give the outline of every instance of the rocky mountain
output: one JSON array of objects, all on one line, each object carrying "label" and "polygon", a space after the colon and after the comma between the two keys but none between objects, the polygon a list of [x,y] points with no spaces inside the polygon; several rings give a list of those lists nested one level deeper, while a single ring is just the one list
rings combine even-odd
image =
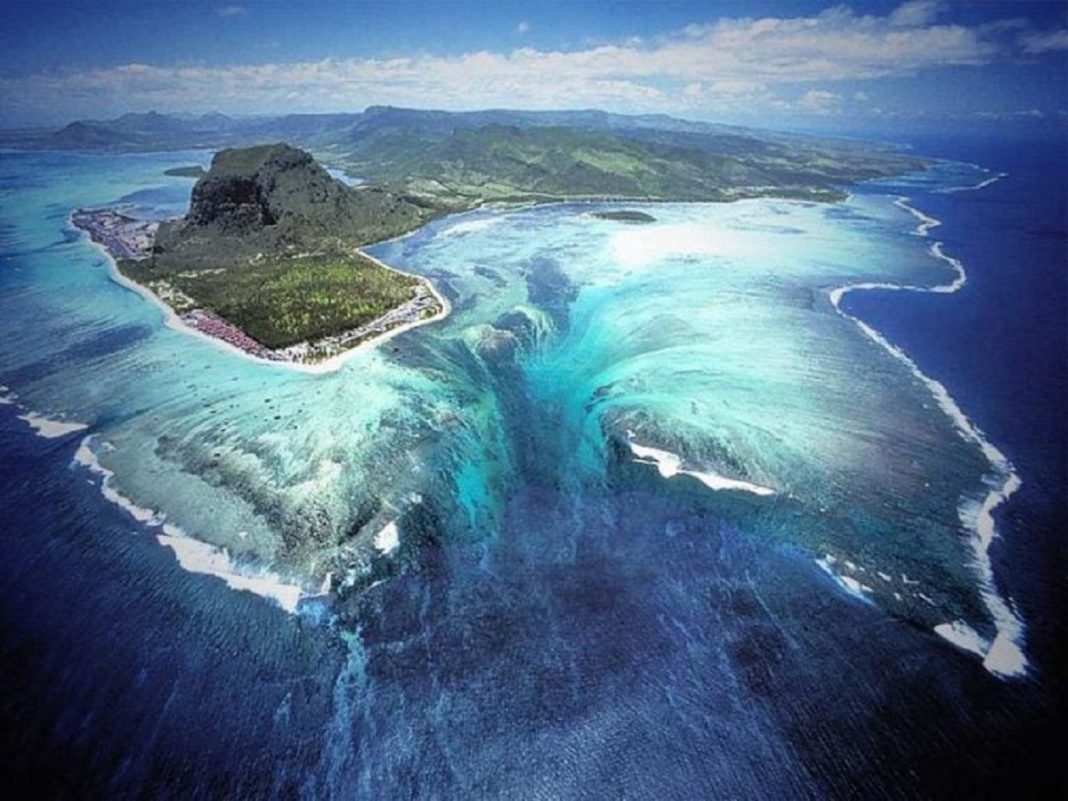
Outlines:
[{"label": "rocky mountain", "polygon": [[162,224],[157,235],[154,257],[156,270],[187,269],[207,263],[228,262],[261,254],[345,252],[361,244],[409,230],[438,211],[380,188],[353,189],[332,178],[309,153],[282,143],[219,151],[214,157],[210,168],[193,187],[189,212],[183,219]]}]

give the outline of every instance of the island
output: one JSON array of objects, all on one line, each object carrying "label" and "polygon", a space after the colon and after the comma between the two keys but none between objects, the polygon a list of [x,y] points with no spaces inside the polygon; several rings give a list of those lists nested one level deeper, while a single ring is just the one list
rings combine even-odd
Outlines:
[{"label": "island", "polygon": [[657,221],[655,217],[647,213],[634,210],[614,210],[610,211],[595,212],[593,216],[598,219],[631,223],[649,223]]},{"label": "island", "polygon": [[164,175],[170,176],[198,178],[202,177],[206,172],[202,166],[198,165],[189,165],[171,168],[164,170]]},{"label": "island", "polygon": [[70,220],[113,258],[120,277],[170,310],[180,325],[228,344],[260,360],[295,364],[322,364],[368,340],[438,318],[446,312],[447,303],[425,279],[398,271],[359,250],[363,244],[416,226],[432,215],[427,208],[407,204],[383,191],[356,191],[331,178],[310,154],[282,143],[220,151],[193,189],[189,211],[184,218],[159,223],[138,220],[115,208],[75,210]]}]

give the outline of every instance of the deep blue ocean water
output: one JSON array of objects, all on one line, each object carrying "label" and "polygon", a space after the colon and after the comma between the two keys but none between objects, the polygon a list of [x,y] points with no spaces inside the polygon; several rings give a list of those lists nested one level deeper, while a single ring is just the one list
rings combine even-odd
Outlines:
[{"label": "deep blue ocean water", "polygon": [[[935,233],[968,269],[969,283],[957,294],[851,293],[845,303],[946,384],[961,405],[1016,465],[1025,484],[1008,506],[993,554],[999,582],[1026,621],[1030,677],[1006,682],[921,628],[844,594],[791,539],[762,535],[784,524],[748,498],[709,502],[704,488],[616,458],[610,480],[575,489],[556,465],[574,457],[576,474],[592,457],[566,439],[571,410],[559,366],[546,356],[528,368],[527,396],[514,398],[511,366],[486,376],[459,347],[421,334],[401,357],[441,373],[444,359],[496,388],[502,410],[499,426],[525,481],[502,493],[492,538],[448,541],[433,533],[407,546],[410,562],[349,601],[343,623],[324,614],[291,615],[251,593],[235,592],[216,579],[188,572],[71,460],[84,431],[53,439],[34,436],[13,405],[0,406],[3,523],[0,595],[4,681],[0,726],[6,773],[41,797],[890,798],[1026,795],[1059,780],[1049,755],[1064,698],[1065,220],[1062,149],[927,144],[920,151],[971,161],[1010,175],[980,192],[924,193],[913,202],[944,224]],[[71,279],[55,258],[80,259],[85,246],[64,241],[62,220],[73,204],[122,200],[156,211],[179,202],[188,185],[172,181],[148,193],[117,178],[114,193],[57,203],[39,241],[29,241],[19,225],[38,209],[6,209],[0,305],[8,314],[7,342],[26,343],[35,324],[64,345],[27,360],[3,350],[0,384],[30,391],[87,364],[80,376],[125,366],[128,383],[157,368],[126,353],[158,347],[161,361],[189,359],[189,375],[205,373],[179,334],[160,335],[157,313],[119,289],[95,302],[118,323],[92,326],[34,315],[34,303],[61,302]],[[585,306],[556,304],[557,272],[530,268],[556,329],[580,330]],[[93,432],[145,416],[127,400],[85,390],[102,412]],[[489,481],[477,474],[455,485],[470,510],[481,510]],[[415,260],[434,240],[417,238],[380,253]],[[598,353],[604,343],[574,334],[575,354]],[[145,396],[145,409],[166,409],[180,401]],[[456,327],[477,307],[456,308]],[[520,220],[544,237],[536,216]],[[596,265],[586,275],[598,299]],[[227,379],[247,369],[226,363]]]},{"label": "deep blue ocean water", "polygon": [[934,295],[888,292],[853,294],[849,306],[903,347],[930,373],[941,377],[994,441],[1005,443],[1025,480],[1019,497],[1004,517],[1010,532],[993,550],[1006,569],[1001,573],[1013,596],[1033,614],[1026,615],[1037,634],[1034,647],[1045,653],[1049,669],[1063,677],[1068,661],[1068,606],[1066,532],[1068,528],[1068,316],[1068,194],[1065,190],[1066,143],[1033,138],[1011,142],[932,139],[916,142],[918,152],[978,163],[1006,177],[981,191],[924,196],[924,210],[944,223],[934,232],[967,266],[970,283],[950,300]]}]

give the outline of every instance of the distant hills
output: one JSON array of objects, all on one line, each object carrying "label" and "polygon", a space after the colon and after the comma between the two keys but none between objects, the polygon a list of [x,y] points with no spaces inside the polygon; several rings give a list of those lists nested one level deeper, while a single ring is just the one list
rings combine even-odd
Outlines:
[{"label": "distant hills", "polygon": [[843,196],[840,187],[858,180],[896,174],[923,167],[924,161],[881,145],[806,138],[672,118],[664,115],[626,116],[597,111],[553,112],[494,111],[452,113],[378,107],[368,109],[341,137],[319,140],[320,158],[329,158],[365,180],[434,202],[446,199],[473,204],[488,200],[621,199],[711,201],[770,195],[828,201]]},{"label": "distant hills", "polygon": [[0,144],[22,148],[92,150],[117,152],[247,146],[278,140],[311,151],[322,162],[343,167],[372,186],[412,202],[447,210],[468,207],[489,200],[546,200],[592,198],[660,200],[722,200],[767,195],[822,200],[840,198],[843,185],[867,178],[891,175],[922,167],[923,161],[882,145],[804,137],[673,118],[665,115],[620,115],[596,110],[542,111],[497,110],[450,112],[373,106],[360,113],[238,117],[218,113],[199,115],[127,114],[113,120],[76,122],[55,131],[2,134]]},{"label": "distant hills", "polygon": [[0,143],[26,148],[49,149],[75,148],[129,150],[185,149],[195,147],[216,148],[260,143],[267,139],[283,140],[303,146],[337,145],[402,132],[426,135],[446,135],[458,129],[478,128],[495,124],[524,128],[554,126],[599,130],[635,131],[645,129],[699,133],[745,132],[749,129],[681,120],[664,115],[620,115],[596,110],[539,112],[506,110],[455,112],[410,109],[387,106],[372,106],[362,112],[350,113],[233,117],[217,112],[200,115],[149,113],[130,113],[111,120],[91,120],[74,122],[58,130],[25,132],[9,131],[0,132]]},{"label": "distant hills", "polygon": [[826,200],[840,196],[838,186],[864,178],[896,173],[919,166],[918,161],[880,150],[865,153],[772,142],[731,134],[638,128],[625,131],[557,126],[522,126],[493,123],[480,127],[464,127],[441,133],[398,131],[357,140],[339,160],[349,171],[372,183],[391,186],[418,196],[461,198],[473,204],[487,200],[542,200],[618,198],[649,200],[715,201],[766,195]]}]

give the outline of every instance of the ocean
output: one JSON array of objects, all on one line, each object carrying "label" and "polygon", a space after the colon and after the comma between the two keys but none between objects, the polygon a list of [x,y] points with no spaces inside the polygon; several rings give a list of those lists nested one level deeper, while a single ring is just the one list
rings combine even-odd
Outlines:
[{"label": "ocean", "polygon": [[[951,159],[925,174],[855,187],[847,203],[828,205],[773,200],[640,206],[657,220],[638,226],[593,216],[609,207],[586,204],[483,210],[442,220],[370,251],[381,260],[430,278],[450,301],[450,317],[354,354],[337,373],[310,375],[254,362],[168,327],[158,309],[111,280],[106,259],[66,222],[73,207],[120,204],[142,217],[171,217],[185,209],[192,180],[162,175],[167,167],[208,160],[205,152],[132,155],[0,153],[0,461],[2,476],[3,751],[8,775],[44,797],[903,798],[1037,792],[1058,780],[1047,754],[1064,700],[1065,340],[1065,198],[1052,164],[1064,164],[1064,143],[924,142],[918,152]],[[939,290],[834,290],[869,283]]]}]

